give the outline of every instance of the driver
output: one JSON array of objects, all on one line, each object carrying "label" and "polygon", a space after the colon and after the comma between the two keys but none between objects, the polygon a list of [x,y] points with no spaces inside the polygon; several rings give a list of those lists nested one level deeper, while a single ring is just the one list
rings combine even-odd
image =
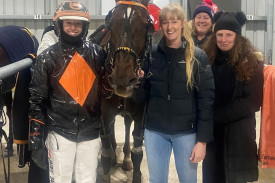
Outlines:
[{"label": "driver", "polygon": [[105,71],[103,67],[105,58],[105,53],[101,47],[85,40],[88,31],[90,16],[88,10],[82,3],[73,1],[65,1],[58,6],[53,19],[56,33],[59,37],[59,41],[42,52],[38,57],[31,69],[32,73],[32,78],[30,86],[30,110],[29,115],[30,123],[29,142],[32,153],[31,157],[36,165],[43,168],[47,167],[46,163],[47,159],[45,151],[46,147],[48,151],[48,157],[50,182],[60,183],[72,181],[73,168],[75,171],[75,182],[96,182],[96,173],[100,143],[99,137],[100,119],[101,79]]}]

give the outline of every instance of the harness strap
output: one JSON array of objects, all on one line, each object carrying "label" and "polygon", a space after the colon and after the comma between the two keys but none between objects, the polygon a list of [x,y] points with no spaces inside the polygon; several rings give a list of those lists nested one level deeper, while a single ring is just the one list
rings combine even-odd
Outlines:
[{"label": "harness strap", "polygon": [[115,4],[125,4],[130,5],[139,6],[147,10],[147,7],[142,4],[138,2],[130,1],[119,1]]}]

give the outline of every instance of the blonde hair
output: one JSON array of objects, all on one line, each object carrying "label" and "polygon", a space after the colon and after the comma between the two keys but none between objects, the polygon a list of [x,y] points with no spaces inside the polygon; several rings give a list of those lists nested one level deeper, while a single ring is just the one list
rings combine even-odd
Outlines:
[{"label": "blonde hair", "polygon": [[[191,31],[188,25],[186,15],[181,5],[177,3],[174,4],[170,4],[166,6],[163,8],[162,9],[159,15],[160,26],[162,23],[162,22],[170,19],[174,19],[176,16],[178,20],[182,20],[183,22],[183,26],[182,35],[186,41],[185,56],[186,64],[187,88],[193,88],[194,81],[193,76],[193,67],[194,63],[196,60],[194,55],[195,49],[193,40],[191,35]],[[168,18],[168,13],[171,16],[169,17]]]}]

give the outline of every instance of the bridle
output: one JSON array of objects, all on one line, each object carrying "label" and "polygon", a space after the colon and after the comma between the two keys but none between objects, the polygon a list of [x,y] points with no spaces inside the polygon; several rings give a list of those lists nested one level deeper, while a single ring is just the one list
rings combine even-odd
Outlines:
[{"label": "bridle", "polygon": [[[147,28],[147,33],[146,37],[145,48],[141,54],[139,55],[137,54],[134,42],[131,36],[131,31],[130,22],[134,11],[132,7],[130,14],[128,16],[127,9],[126,7],[125,10],[124,15],[126,20],[125,25],[121,33],[120,34],[120,39],[115,45],[111,45],[110,38],[107,44],[107,54],[106,65],[107,71],[110,75],[114,66],[114,59],[116,54],[120,52],[124,52],[125,54],[129,54],[133,57],[134,57],[136,62],[135,71],[137,71],[143,64],[146,58],[151,57],[151,49],[152,37],[154,30],[154,28],[146,6],[137,1],[118,1],[112,11],[114,12],[116,8],[117,8],[122,5],[137,6],[142,12],[142,13],[146,15],[147,21],[146,20]],[[125,46],[121,45],[122,38],[125,37],[126,35],[126,40],[128,41],[130,46]],[[109,26],[111,30],[112,28],[111,22]],[[112,19],[112,17],[111,16],[110,23]]]}]

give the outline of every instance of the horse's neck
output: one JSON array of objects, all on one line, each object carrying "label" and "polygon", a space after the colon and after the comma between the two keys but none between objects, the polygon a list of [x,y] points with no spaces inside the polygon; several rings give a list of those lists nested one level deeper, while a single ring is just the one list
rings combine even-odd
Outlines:
[{"label": "horse's neck", "polygon": [[0,67],[2,67],[6,65],[10,64],[10,62],[7,54],[5,50],[1,45],[0,48]]}]

